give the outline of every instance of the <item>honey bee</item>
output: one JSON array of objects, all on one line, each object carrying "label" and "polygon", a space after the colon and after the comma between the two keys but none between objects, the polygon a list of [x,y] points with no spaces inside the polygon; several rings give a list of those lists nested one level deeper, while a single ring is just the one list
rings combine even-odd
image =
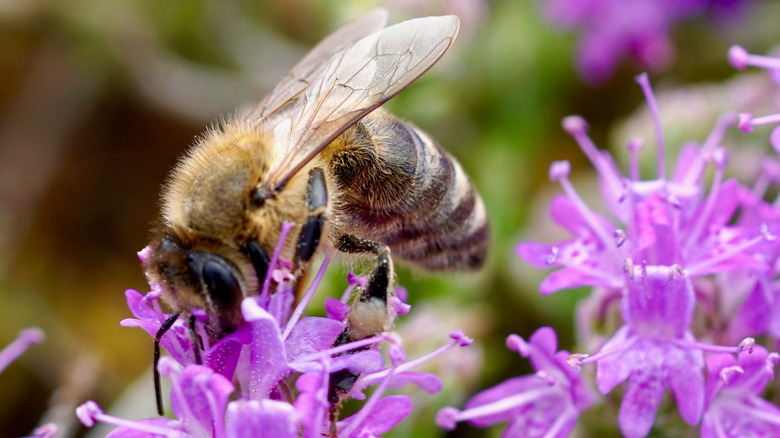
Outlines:
[{"label": "honey bee", "polygon": [[362,339],[387,329],[388,313],[387,299],[393,292],[394,267],[391,255],[427,270],[476,269],[484,263],[488,238],[488,226],[483,203],[459,164],[422,130],[402,121],[378,107],[420,77],[445,53],[457,35],[460,20],[454,16],[417,18],[385,28],[386,12],[378,10],[337,30],[312,49],[254,109],[224,121],[205,132],[176,166],[162,192],[162,213],[150,257],[144,267],[148,279],[163,286],[162,298],[176,311],[158,332],[155,344],[155,363],[159,355],[159,339],[180,315],[190,318],[191,332],[196,332],[191,310],[199,307],[208,314],[207,333],[216,338],[232,331],[241,323],[240,301],[257,293],[269,267],[269,255],[278,241],[283,221],[294,221],[293,240],[284,245],[283,256],[293,261],[295,274],[303,273],[315,253],[326,248],[339,253],[373,257],[377,261],[365,288],[358,293],[339,342]]}]

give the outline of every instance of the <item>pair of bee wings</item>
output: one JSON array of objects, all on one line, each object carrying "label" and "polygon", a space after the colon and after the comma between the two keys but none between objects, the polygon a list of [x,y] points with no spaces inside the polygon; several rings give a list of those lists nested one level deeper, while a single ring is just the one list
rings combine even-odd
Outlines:
[{"label": "pair of bee wings", "polygon": [[259,183],[272,191],[281,190],[290,178],[334,139],[355,122],[391,98],[418,78],[437,62],[450,46],[458,33],[459,21],[456,16],[427,17],[409,20],[383,29],[387,18],[387,12],[380,9],[342,27],[327,37],[317,45],[286,75],[247,117],[269,131],[281,155],[269,172],[267,179]]}]

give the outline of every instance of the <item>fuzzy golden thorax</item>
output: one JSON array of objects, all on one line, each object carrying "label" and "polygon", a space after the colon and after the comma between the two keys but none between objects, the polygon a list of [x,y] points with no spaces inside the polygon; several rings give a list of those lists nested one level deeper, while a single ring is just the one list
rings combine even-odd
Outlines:
[{"label": "fuzzy golden thorax", "polygon": [[[283,221],[292,221],[297,224],[290,233],[295,237],[306,217],[306,178],[296,174],[279,193],[258,206],[251,202],[253,190],[265,183],[265,177],[279,155],[271,138],[240,120],[230,120],[206,132],[198,142],[180,161],[172,172],[162,194],[162,216],[156,239],[152,244],[152,256],[145,269],[148,277],[163,286],[163,297],[175,310],[187,313],[194,307],[203,308],[224,326],[233,327],[240,322],[239,303],[241,298],[256,294],[263,279],[259,279],[246,250],[247,240],[254,239],[268,256],[274,251]],[[209,292],[203,273],[203,260],[210,260],[234,278],[241,293],[220,297]],[[294,250],[294,239],[288,239],[283,254],[288,259]],[[307,174],[305,168],[299,174]],[[215,326],[215,330],[225,329]]]}]

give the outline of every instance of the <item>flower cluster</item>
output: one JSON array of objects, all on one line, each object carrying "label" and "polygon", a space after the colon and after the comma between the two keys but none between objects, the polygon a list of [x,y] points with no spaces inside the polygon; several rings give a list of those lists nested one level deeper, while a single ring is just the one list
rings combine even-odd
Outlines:
[{"label": "flower cluster", "polygon": [[[779,356],[756,344],[754,337],[780,336],[780,295],[775,281],[780,245],[776,238],[780,225],[777,205],[762,200],[769,181],[760,180],[751,188],[725,176],[729,156],[720,144],[729,126],[766,123],[746,115],[724,114],[703,144],[685,144],[672,171],[668,173],[658,109],[646,74],[637,78],[647,99],[655,129],[657,165],[653,177],[641,178],[638,153],[644,142],[638,139],[629,141],[630,169],[627,176],[621,175],[611,155],[598,149],[588,136],[586,123],[579,117],[566,117],[562,126],[573,137],[598,172],[600,191],[608,214],[602,214],[588,206],[569,179],[569,162],[553,163],[549,177],[560,184],[564,193],[552,199],[551,218],[572,236],[553,245],[528,241],[517,246],[517,255],[533,266],[555,270],[539,285],[542,295],[577,287],[595,288],[579,315],[581,332],[591,334],[610,326],[605,319],[617,313],[617,328],[600,339],[582,339],[591,354],[555,354],[554,335],[546,334],[546,355],[556,355],[556,374],[534,362],[537,376],[554,375],[551,386],[543,392],[531,385],[511,383],[532,380],[532,376],[513,379],[475,396],[462,412],[449,408],[440,412],[439,423],[444,427],[454,427],[454,421],[468,420],[477,427],[509,420],[505,436],[566,437],[579,414],[593,402],[583,395],[581,376],[560,370],[563,361],[574,370],[596,363],[595,384],[602,395],[621,398],[617,424],[625,437],[646,437],[657,422],[656,414],[668,388],[673,396],[680,418],[707,437],[745,437],[747,430],[772,432],[750,436],[780,436],[780,409],[760,398]],[[556,393],[555,409],[565,409],[565,415],[543,405]],[[530,340],[541,351],[539,331]],[[619,396],[612,390],[627,381]],[[765,176],[778,182],[779,172]]]},{"label": "flower cluster", "polygon": [[557,24],[565,28],[577,28],[581,33],[577,57],[578,66],[583,77],[592,82],[602,82],[611,76],[622,57],[630,56],[644,68],[657,71],[666,68],[674,58],[674,48],[669,36],[673,27],[682,20],[707,12],[725,16],[726,9],[734,9],[746,1],[740,0],[636,0],[628,2],[621,0],[547,0],[544,5],[546,15]]},{"label": "flower cluster", "polygon": [[575,370],[568,366],[569,353],[565,351],[557,351],[557,338],[552,328],[543,326],[533,334],[528,342],[516,335],[510,335],[506,342],[508,348],[529,359],[536,370],[535,374],[512,378],[494,387],[477,394],[467,403],[463,411],[450,407],[440,410],[436,419],[438,425],[451,431],[459,421],[468,421],[475,426],[483,427],[502,422],[510,422],[503,436],[548,437],[567,437],[572,430],[580,413],[590,407],[594,400],[594,396]]},{"label": "flower cluster", "polygon": [[[393,333],[382,333],[373,337],[345,343],[336,341],[344,330],[349,308],[347,301],[353,288],[365,286],[365,278],[350,275],[348,288],[341,300],[326,298],[327,317],[304,316],[303,312],[320,283],[329,261],[326,257],[309,288],[296,307],[294,292],[296,279],[290,272],[290,264],[278,257],[292,224],[286,222],[262,292],[257,296],[247,298],[240,304],[244,323],[237,330],[212,343],[204,335],[200,365],[195,363],[190,329],[185,322],[178,319],[160,340],[171,356],[160,359],[158,371],[173,382],[170,398],[174,419],[164,418],[130,421],[105,414],[95,402],[86,402],[76,411],[82,422],[89,427],[98,421],[120,426],[111,433],[110,437],[170,436],[193,437],[239,437],[243,436],[316,437],[327,435],[346,437],[373,437],[386,433],[412,411],[412,400],[404,395],[385,395],[385,390],[412,383],[431,393],[441,390],[441,382],[435,375],[412,371],[415,366],[453,347],[470,345],[471,341],[460,331],[451,332],[452,342],[421,358],[407,361],[399,337]],[[123,320],[122,325],[142,328],[153,337],[169,316],[159,306],[160,286],[152,283],[152,291],[145,296],[134,290],[127,290],[127,303],[135,318]],[[350,417],[339,419],[338,408],[348,398],[365,400],[361,408]],[[338,388],[342,391],[334,400],[334,376],[349,376],[349,384]],[[394,296],[389,303],[399,315],[407,313],[410,307]],[[375,384],[376,389],[368,396],[363,392]],[[380,346],[385,347],[388,364],[380,350]]]}]

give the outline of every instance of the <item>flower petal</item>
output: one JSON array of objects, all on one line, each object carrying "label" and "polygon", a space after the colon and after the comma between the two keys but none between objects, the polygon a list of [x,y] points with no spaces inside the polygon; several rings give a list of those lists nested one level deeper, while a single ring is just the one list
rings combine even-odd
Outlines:
[{"label": "flower petal", "polygon": [[285,402],[265,399],[263,400],[240,400],[231,402],[227,409],[227,437],[232,438],[298,438],[301,421],[293,406]]},{"label": "flower petal", "polygon": [[632,377],[623,399],[619,413],[618,422],[621,432],[628,438],[641,438],[647,436],[654,422],[655,415],[662,398],[664,390],[664,382],[654,373],[648,373],[641,376]]},{"label": "flower petal", "polygon": [[552,273],[541,282],[539,289],[541,294],[546,295],[556,292],[563,289],[570,289],[584,286],[607,287],[611,286],[606,280],[588,275],[578,270],[570,268],[563,268]]},{"label": "flower petal", "polygon": [[[382,398],[374,405],[369,413],[363,420],[360,426],[350,433],[348,438],[365,438],[376,437],[388,432],[411,413],[412,407],[412,401],[408,396],[402,395],[390,395]],[[340,429],[347,425],[352,417],[349,417],[338,423]]]},{"label": "flower petal", "polygon": [[285,342],[288,358],[291,362],[304,355],[326,350],[332,346],[339,335],[344,329],[344,324],[334,319],[314,317],[307,317],[298,321],[290,333]]},{"label": "flower petal", "polygon": [[[464,408],[464,411],[471,410],[495,403],[499,403],[513,396],[524,394],[531,394],[534,390],[544,389],[549,385],[535,375],[527,375],[509,379],[491,388],[481,391],[471,398]],[[477,427],[485,427],[502,422],[507,422],[518,416],[523,416],[525,412],[529,409],[529,405],[536,400],[532,397],[530,397],[527,404],[521,404],[505,403],[506,409],[500,410],[488,415],[484,415],[468,420],[471,424]]]},{"label": "flower petal", "polygon": [[515,250],[516,255],[527,263],[535,267],[544,269],[553,267],[558,265],[555,255],[558,250],[558,245],[551,245],[538,242],[524,242],[518,245]]},{"label": "flower petal", "polygon": [[203,362],[216,372],[224,376],[228,379],[232,380],[240,355],[242,347],[251,341],[249,329],[248,325],[242,325],[234,332],[217,341],[204,353]]},{"label": "flower petal", "polygon": [[188,432],[196,436],[218,436],[224,426],[224,414],[228,399],[235,387],[224,377],[201,365],[191,365],[184,368],[179,376],[172,376],[173,386],[171,397],[171,403],[174,414],[182,423]]},{"label": "flower petal", "polygon": [[350,309],[349,305],[338,300],[332,297],[327,297],[325,301],[325,307],[327,314],[328,318],[343,322],[347,319]]},{"label": "flower petal", "polygon": [[[187,437],[187,432],[179,422],[168,418],[153,418],[134,421],[132,425],[118,427],[107,434],[105,438],[154,438],[158,437],[162,438],[179,436],[183,437]],[[158,434],[143,430],[144,426],[150,426],[162,429],[168,429],[165,434]],[[179,431],[179,434],[174,433]]]},{"label": "flower petal", "polygon": [[411,371],[396,373],[391,378],[388,384],[388,389],[394,389],[402,387],[408,384],[413,383],[421,389],[429,393],[436,393],[442,390],[442,380],[436,375],[428,373]]},{"label": "flower petal", "polygon": [[[599,391],[603,394],[609,393],[613,388],[627,379],[630,375],[632,368],[636,365],[634,356],[630,350],[626,351],[618,352],[603,358],[597,362],[597,376],[596,381]],[[624,326],[617,331],[613,337],[602,347],[601,352],[606,352],[619,347],[628,340],[630,331],[629,326]]]},{"label": "flower petal", "polygon": [[698,424],[703,410],[704,400],[704,379],[702,374],[703,360],[701,351],[676,349],[676,353],[667,354],[667,381],[674,395],[682,419],[692,426]]},{"label": "flower petal", "polygon": [[237,374],[250,380],[246,382],[241,381],[241,387],[246,389],[246,394],[250,399],[257,400],[267,398],[283,377],[289,373],[285,349],[278,324],[275,318],[258,304],[253,298],[245,298],[241,305],[243,317],[251,326],[252,344],[246,348],[239,361]]}]

